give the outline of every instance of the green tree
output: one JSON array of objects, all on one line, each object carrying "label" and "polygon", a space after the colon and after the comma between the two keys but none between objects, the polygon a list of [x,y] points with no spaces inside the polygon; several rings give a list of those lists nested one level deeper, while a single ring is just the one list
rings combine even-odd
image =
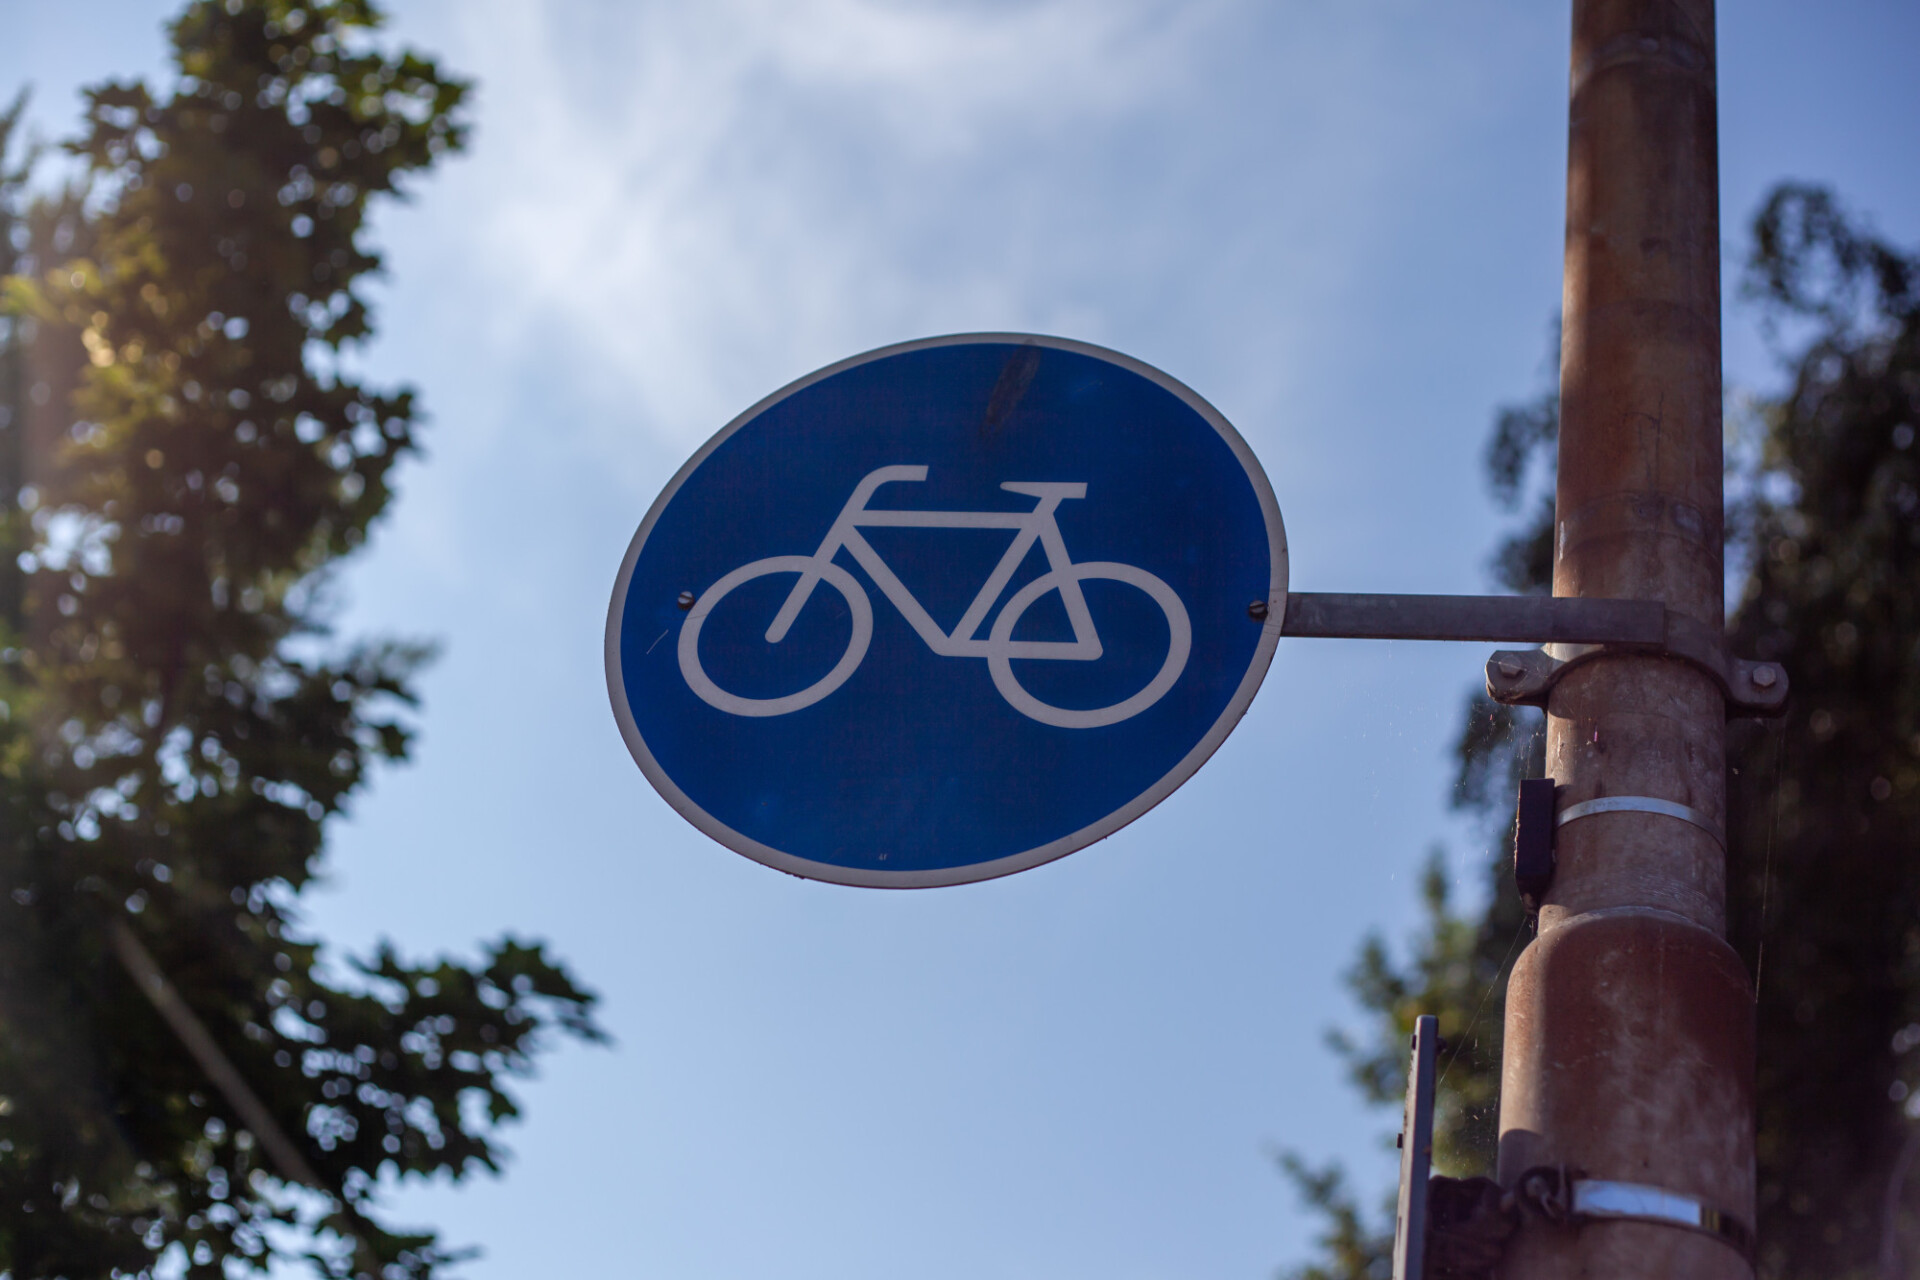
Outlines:
[{"label": "green tree", "polygon": [[477,961],[405,961],[392,947],[332,962],[300,921],[299,896],[321,867],[324,831],[381,761],[405,758],[420,644],[336,642],[327,629],[326,582],[390,502],[392,469],[417,447],[413,393],[369,386],[352,373],[351,352],[372,334],[364,284],[381,264],[368,243],[368,207],[463,143],[467,86],[415,52],[385,50],[369,0],[194,0],[169,27],[177,76],[165,91],[116,82],[88,91],[84,131],[69,148],[82,174],[60,193],[28,200],[21,163],[0,164],[0,268],[5,268],[0,563],[8,574],[0,653],[0,1274],[29,1277],[151,1276],[165,1258],[197,1278],[304,1256],[328,1276],[428,1277],[454,1256],[432,1234],[382,1224],[379,1193],[399,1178],[498,1169],[497,1128],[517,1113],[509,1086],[555,1029],[596,1040],[589,995],[536,945],[504,938]]},{"label": "green tree", "polygon": [[[1828,192],[1789,183],[1774,190],[1755,219],[1745,290],[1780,349],[1788,390],[1750,415],[1752,455],[1730,477],[1729,562],[1746,568],[1728,634],[1732,652],[1784,662],[1794,684],[1788,716],[1770,724],[1736,721],[1730,736],[1729,937],[1754,969],[1758,999],[1760,1274],[1774,1280],[1908,1275],[1920,1256],[1920,857],[1920,489],[1920,258],[1896,250],[1844,216]],[[1455,1176],[1490,1172],[1506,961],[1521,909],[1509,879],[1513,781],[1541,770],[1539,713],[1509,711],[1474,697],[1459,740],[1457,805],[1482,815],[1497,832],[1488,906],[1471,918],[1450,908],[1437,870],[1428,879],[1429,920],[1402,963],[1370,939],[1351,981],[1372,1022],[1366,1044],[1336,1041],[1367,1097],[1397,1104],[1404,1085],[1404,1043],[1414,1015],[1438,1013],[1444,1033],[1474,1025],[1451,1065],[1437,1122],[1437,1164]],[[1558,407],[1551,393],[1499,415],[1486,459],[1496,498],[1525,517],[1494,558],[1495,575],[1512,590],[1545,591],[1550,577],[1551,491]],[[1303,1196],[1326,1213],[1322,1261],[1292,1274],[1304,1280],[1384,1276],[1392,1222],[1365,1215],[1332,1170],[1311,1170],[1290,1165]]]},{"label": "green tree", "polygon": [[1733,832],[1729,883],[1733,942],[1752,959],[1758,989],[1760,1222],[1763,1274],[1779,1278],[1908,1275],[1920,1262],[1920,1179],[1908,1177],[1920,1140],[1912,1100],[1920,1075],[1920,845],[1920,467],[1913,447],[1920,424],[1920,255],[1903,255],[1843,216],[1827,192],[1791,185],[1775,192],[1757,219],[1747,289],[1793,339],[1787,394],[1766,408],[1760,484],[1743,509],[1743,549],[1752,568],[1729,632],[1736,651],[1782,661],[1795,684],[1789,716],[1773,729],[1746,724],[1731,743]]}]

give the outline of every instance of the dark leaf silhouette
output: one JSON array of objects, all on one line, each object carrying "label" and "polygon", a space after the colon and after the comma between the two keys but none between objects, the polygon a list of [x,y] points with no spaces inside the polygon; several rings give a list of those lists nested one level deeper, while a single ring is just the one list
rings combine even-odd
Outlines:
[{"label": "dark leaf silhouette", "polygon": [[[1755,221],[1745,292],[1782,345],[1788,390],[1762,410],[1756,473],[1737,477],[1738,519],[1729,519],[1730,562],[1749,566],[1728,631],[1733,653],[1785,663],[1795,691],[1785,720],[1731,726],[1730,939],[1753,967],[1758,995],[1760,1274],[1770,1280],[1908,1275],[1920,1264],[1920,992],[1920,461],[1920,258],[1878,240],[1823,190],[1787,183],[1770,194]],[[1474,697],[1459,742],[1458,804],[1482,815],[1496,833],[1490,905],[1475,919],[1453,913],[1435,871],[1428,880],[1428,922],[1402,961],[1371,939],[1354,971],[1353,988],[1372,1020],[1366,1036],[1336,1040],[1368,1098],[1398,1105],[1412,1017],[1435,1012],[1449,1038],[1484,1001],[1481,1030],[1450,1067],[1438,1116],[1437,1153],[1453,1175],[1489,1173],[1497,1105],[1502,953],[1523,917],[1507,872],[1516,779],[1540,771],[1540,715],[1510,711]],[[1551,567],[1551,471],[1558,417],[1552,394],[1499,414],[1487,462],[1497,500],[1529,516],[1496,556],[1496,576],[1514,591],[1546,591]],[[1356,1279],[1376,1274],[1391,1234],[1367,1222],[1331,1175],[1295,1166],[1296,1182],[1329,1221],[1322,1261],[1296,1275]]]},{"label": "dark leaf silhouette", "polygon": [[[0,315],[0,1001],[0,1272],[16,1278],[152,1275],[162,1259],[191,1277],[218,1277],[304,1255],[326,1276],[429,1277],[455,1256],[431,1234],[382,1222],[381,1179],[499,1169],[498,1124],[518,1114],[510,1087],[556,1030],[595,1040],[592,999],[536,944],[506,938],[473,960],[332,957],[301,924],[299,896],[321,870],[326,821],[346,808],[378,762],[406,757],[422,643],[336,641],[327,630],[329,570],[361,545],[390,500],[393,468],[416,450],[420,419],[412,391],[366,384],[342,356],[370,336],[368,209],[463,142],[467,86],[418,54],[381,48],[378,11],[364,0],[198,0],[170,26],[177,78],[166,92],[121,82],[89,90],[74,186],[29,199],[17,144],[0,151]],[[172,988],[174,1004],[134,977],[143,956]]]}]

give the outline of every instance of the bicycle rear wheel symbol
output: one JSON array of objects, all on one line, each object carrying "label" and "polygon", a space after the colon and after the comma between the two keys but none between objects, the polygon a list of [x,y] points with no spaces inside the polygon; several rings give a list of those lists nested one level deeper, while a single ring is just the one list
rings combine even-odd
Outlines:
[{"label": "bicycle rear wheel symbol", "polygon": [[[997,691],[1014,709],[1039,722],[1065,728],[1101,727],[1127,720],[1157,703],[1178,681],[1191,651],[1191,624],[1181,599],[1164,581],[1139,566],[1103,561],[1072,562],[1054,516],[1061,501],[1085,497],[1085,484],[1006,482],[1000,488],[1038,499],[1032,511],[935,511],[872,509],[867,504],[881,484],[926,479],[925,466],[887,466],[862,478],[813,556],[772,556],[734,568],[701,594],[683,624],[677,645],[680,669],[691,690],[711,706],[734,715],[762,717],[784,715],[821,701],[843,685],[863,661],[872,639],[873,611],[867,591],[833,559],[843,546],[937,656],[984,658]],[[852,624],[846,649],[827,675],[796,693],[770,698],[748,698],[726,691],[713,681],[700,662],[699,637],[707,618],[728,594],[745,583],[764,576],[791,573],[799,577],[765,632],[772,645],[783,639],[814,590],[823,581],[845,598]],[[1108,706],[1091,709],[1061,708],[1036,699],[1014,676],[1013,660],[1093,661],[1105,652],[1080,587],[1087,580],[1117,581],[1144,591],[1166,615],[1169,648],[1155,676],[1138,692]],[[861,527],[1013,529],[1013,541],[952,631],[943,632],[862,534]],[[1030,605],[1058,591],[1074,636],[1070,641],[1014,640],[1013,633]],[[1048,558],[1048,571],[1020,588],[1001,606],[984,638],[978,633],[1036,540]]]}]

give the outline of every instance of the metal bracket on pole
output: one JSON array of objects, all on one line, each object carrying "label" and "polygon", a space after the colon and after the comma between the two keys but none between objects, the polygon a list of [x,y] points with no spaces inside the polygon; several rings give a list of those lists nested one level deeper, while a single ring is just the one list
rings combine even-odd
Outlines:
[{"label": "metal bracket on pole", "polygon": [[1705,1234],[1736,1250],[1750,1265],[1753,1261],[1755,1237],[1750,1226],[1734,1215],[1690,1196],[1642,1184],[1589,1178],[1577,1170],[1546,1166],[1529,1169],[1518,1181],[1518,1198],[1551,1222],[1565,1226],[1579,1226],[1590,1222],[1610,1220],[1629,1221],[1681,1228]]},{"label": "metal bracket on pole", "polygon": [[1720,686],[1730,717],[1772,717],[1784,714],[1789,691],[1788,676],[1779,664],[1728,657],[1713,630],[1686,615],[1662,608],[1662,636],[1657,643],[1627,642],[1552,642],[1537,650],[1495,652],[1487,663],[1486,687],[1490,698],[1509,705],[1545,706],[1555,684],[1577,665],[1610,654],[1624,652],[1648,653],[1680,660],[1708,674]]},{"label": "metal bracket on pole", "polygon": [[1465,641],[1528,641],[1545,644],[1544,649],[1497,651],[1487,664],[1487,691],[1494,700],[1505,704],[1545,706],[1553,685],[1573,667],[1604,655],[1624,652],[1665,656],[1685,662],[1709,674],[1721,688],[1731,716],[1766,717],[1784,713],[1788,692],[1787,674],[1778,664],[1728,658],[1717,630],[1653,601],[1578,597],[1401,595],[1289,592],[1280,629],[1282,636]]},{"label": "metal bracket on pole", "polygon": [[1553,778],[1533,778],[1520,781],[1513,846],[1513,871],[1516,888],[1528,912],[1538,912],[1551,885],[1556,868],[1554,842],[1557,825],[1555,812],[1556,788]]},{"label": "metal bracket on pole", "polygon": [[1559,811],[1553,820],[1556,827],[1584,818],[1607,813],[1628,812],[1650,813],[1680,820],[1695,826],[1709,834],[1724,852],[1727,846],[1726,834],[1719,825],[1700,811],[1677,802],[1650,797],[1622,795],[1597,798],[1571,805]]}]

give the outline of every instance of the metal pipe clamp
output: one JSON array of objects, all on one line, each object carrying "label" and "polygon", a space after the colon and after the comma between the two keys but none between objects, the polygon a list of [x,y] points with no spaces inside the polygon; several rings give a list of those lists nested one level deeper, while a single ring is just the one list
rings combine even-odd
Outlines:
[{"label": "metal pipe clamp", "polygon": [[1577,1178],[1572,1181],[1571,1206],[1573,1221],[1604,1219],[1635,1221],[1677,1226],[1707,1234],[1733,1247],[1751,1263],[1754,1250],[1754,1233],[1745,1223],[1731,1214],[1690,1197],[1659,1188],[1627,1182]]},{"label": "metal pipe clamp", "polygon": [[1674,818],[1687,822],[1705,831],[1725,850],[1726,838],[1723,830],[1702,812],[1678,803],[1650,797],[1632,796],[1608,796],[1577,803],[1560,810],[1555,820],[1556,828],[1573,821],[1598,814],[1618,812],[1644,812]]}]

